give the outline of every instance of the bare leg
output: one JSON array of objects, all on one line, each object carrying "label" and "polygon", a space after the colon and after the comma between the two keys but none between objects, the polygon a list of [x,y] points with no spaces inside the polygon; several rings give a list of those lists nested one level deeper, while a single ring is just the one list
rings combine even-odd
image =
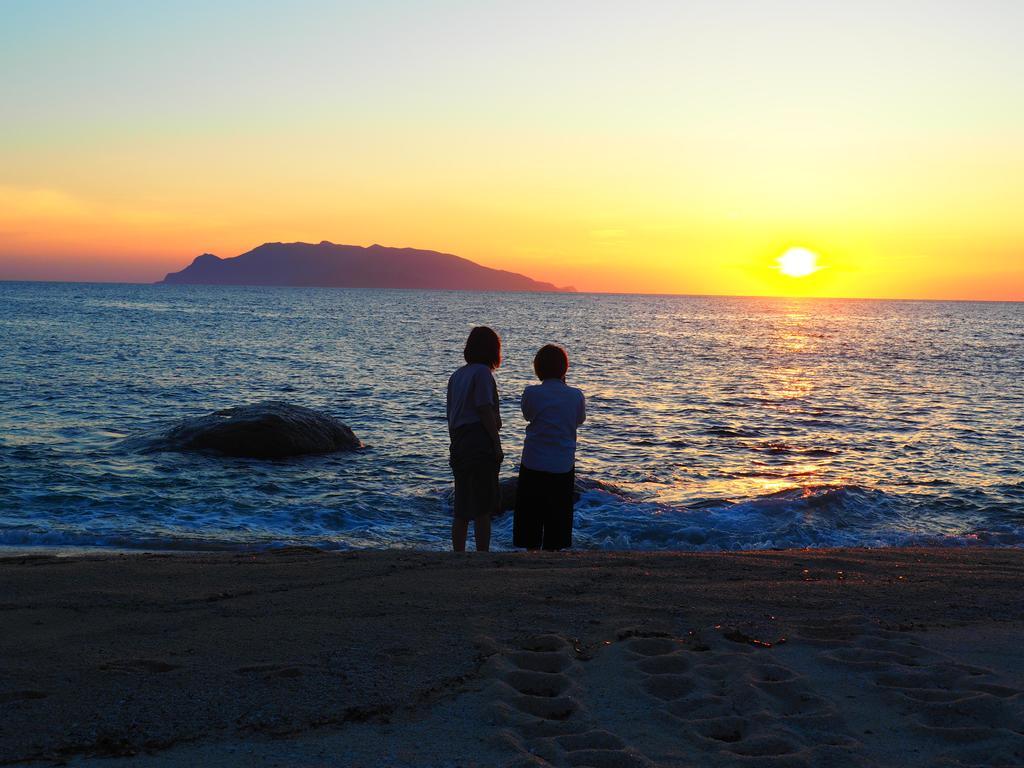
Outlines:
[{"label": "bare leg", "polygon": [[488,515],[478,517],[474,519],[474,534],[476,550],[481,552],[485,552],[489,551],[489,547],[491,532],[491,517]]},{"label": "bare leg", "polygon": [[468,521],[457,518],[453,518],[452,527],[452,547],[454,552],[464,552],[468,530]]}]

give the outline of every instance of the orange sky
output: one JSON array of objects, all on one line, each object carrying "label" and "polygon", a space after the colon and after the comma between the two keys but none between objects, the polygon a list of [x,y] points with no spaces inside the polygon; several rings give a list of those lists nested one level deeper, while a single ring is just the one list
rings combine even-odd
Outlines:
[{"label": "orange sky", "polygon": [[[10,13],[0,35],[0,93],[0,279],[156,280],[206,251],[230,257],[270,240],[428,247],[585,291],[1024,300],[1024,63],[1011,30],[1023,28],[1024,6],[998,1],[923,7],[911,2],[753,4],[727,0],[708,4],[644,3],[623,7],[573,3],[437,4],[427,9],[386,2],[374,6],[310,2],[299,13],[271,3],[209,5],[189,2],[157,11],[126,4],[64,3],[61,12],[29,4]],[[794,245],[817,252],[822,270],[798,279],[779,273],[775,259]]]}]

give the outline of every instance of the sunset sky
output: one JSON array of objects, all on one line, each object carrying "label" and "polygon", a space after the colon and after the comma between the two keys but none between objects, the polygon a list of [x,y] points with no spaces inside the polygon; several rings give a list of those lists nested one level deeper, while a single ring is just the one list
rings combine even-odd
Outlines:
[{"label": "sunset sky", "polygon": [[[622,2],[214,2],[0,1],[0,279],[155,281],[205,251],[231,257],[269,240],[413,246],[444,251],[581,290],[746,295],[1024,299],[1024,2],[985,0]],[[787,275],[776,260],[791,247],[816,253],[818,269],[803,276]]]}]

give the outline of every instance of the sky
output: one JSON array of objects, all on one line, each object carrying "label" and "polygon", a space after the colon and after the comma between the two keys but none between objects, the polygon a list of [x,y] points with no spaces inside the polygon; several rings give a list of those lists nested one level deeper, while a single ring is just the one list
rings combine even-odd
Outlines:
[{"label": "sky", "polygon": [[[322,241],[438,249],[579,290],[656,293],[1024,300],[1024,4],[1018,0],[606,2],[392,2],[351,2],[0,0],[0,278],[154,282],[205,252],[231,257],[267,241]],[[779,269],[778,257],[793,247],[816,254],[816,270],[799,278]]]}]

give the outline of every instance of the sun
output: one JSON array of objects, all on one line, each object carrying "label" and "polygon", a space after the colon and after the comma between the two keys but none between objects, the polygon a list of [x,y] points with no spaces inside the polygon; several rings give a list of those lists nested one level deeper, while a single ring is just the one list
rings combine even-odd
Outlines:
[{"label": "sun", "polygon": [[794,247],[789,249],[777,258],[778,269],[785,275],[793,277],[805,277],[823,268],[817,263],[819,257],[814,253],[804,248]]}]

